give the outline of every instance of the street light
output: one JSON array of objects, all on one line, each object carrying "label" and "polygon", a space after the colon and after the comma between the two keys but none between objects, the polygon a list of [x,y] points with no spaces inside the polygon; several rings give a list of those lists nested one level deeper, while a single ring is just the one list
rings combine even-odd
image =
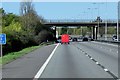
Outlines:
[{"label": "street light", "polygon": [[88,8],[88,10],[91,10],[91,18],[92,20],[93,16],[92,8]]},{"label": "street light", "polygon": [[[91,23],[93,20],[92,21],[93,16],[93,12],[92,9],[95,9],[93,8],[88,8],[88,10],[91,10]],[[92,31],[91,29],[90,34],[91,37],[92,35],[92,33],[91,35]]]},{"label": "street light", "polygon": [[118,16],[117,23],[117,41],[119,41],[119,6],[120,2],[118,2],[117,9],[117,18]]},{"label": "street light", "polygon": [[[107,40],[107,13],[106,13],[106,22],[105,22],[105,40]],[[106,10],[107,10],[107,0],[106,0]],[[107,12],[107,11],[106,11]]]},{"label": "street light", "polygon": [[92,3],[95,5],[96,4],[97,5],[98,4],[97,8],[94,8],[98,10],[98,14],[97,14],[99,17],[99,3]]},{"label": "street light", "polygon": [[[97,24],[98,30],[98,37],[100,35],[99,32],[99,19],[97,20],[98,26]],[[99,18],[99,8],[93,8],[97,10],[98,10],[98,14],[97,18]]]},{"label": "street light", "polygon": [[83,13],[83,16],[86,16],[85,18],[87,19],[87,12],[85,10]]},{"label": "street light", "polygon": [[[99,10],[100,8],[100,4],[105,4],[103,3],[92,3],[94,4],[98,4],[98,7],[95,9],[98,9],[98,17],[100,17],[99,12],[100,14]],[[98,19],[98,35],[99,37],[98,38],[100,39],[100,32],[99,23],[100,23]]]}]

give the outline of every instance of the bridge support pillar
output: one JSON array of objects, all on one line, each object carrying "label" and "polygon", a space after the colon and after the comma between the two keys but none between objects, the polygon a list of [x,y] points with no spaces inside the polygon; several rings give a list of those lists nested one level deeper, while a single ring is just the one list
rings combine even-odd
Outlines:
[{"label": "bridge support pillar", "polygon": [[95,26],[93,28],[93,39],[96,40],[97,40],[97,34],[98,28],[99,27]]},{"label": "bridge support pillar", "polygon": [[97,39],[98,28],[99,27],[95,26],[95,37],[96,41]]},{"label": "bridge support pillar", "polygon": [[95,27],[93,27],[93,32],[92,30],[93,34],[91,35],[93,35],[92,38],[95,39]]}]

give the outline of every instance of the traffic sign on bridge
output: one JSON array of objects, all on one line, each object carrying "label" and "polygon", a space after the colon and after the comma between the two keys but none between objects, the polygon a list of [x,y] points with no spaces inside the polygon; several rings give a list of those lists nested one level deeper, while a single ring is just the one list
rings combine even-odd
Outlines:
[{"label": "traffic sign on bridge", "polygon": [[6,34],[0,34],[0,44],[6,44]]}]

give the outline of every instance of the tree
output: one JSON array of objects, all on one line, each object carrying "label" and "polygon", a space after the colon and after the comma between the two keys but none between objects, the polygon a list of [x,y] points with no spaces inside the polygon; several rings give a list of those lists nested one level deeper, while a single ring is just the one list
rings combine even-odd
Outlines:
[{"label": "tree", "polygon": [[23,27],[23,29],[27,31],[28,29],[28,31],[31,30],[35,29],[36,26],[38,21],[36,20],[40,20],[38,18],[38,16],[35,11],[33,6],[32,2],[21,2],[20,11],[20,13],[22,17],[21,16],[21,20]]},{"label": "tree", "polygon": [[4,9],[2,8],[0,8],[0,15],[4,16],[6,14]]},{"label": "tree", "polygon": [[[32,2],[32,0],[28,2],[21,2],[20,10],[21,18],[22,27],[24,31],[26,31],[28,36],[34,37],[40,35],[42,35],[43,32],[41,33],[39,32],[43,31],[45,32],[44,33],[52,30],[48,27],[42,24],[42,22],[44,22],[45,21],[42,16],[38,16],[34,8],[34,6]],[[36,37],[39,38],[43,38],[41,37]],[[43,40],[41,39],[40,39],[41,41]],[[47,37],[42,37],[45,38]],[[31,34],[32,32],[32,36]]]},{"label": "tree", "polygon": [[8,13],[6,14],[5,10],[2,8],[0,8],[0,19],[1,21],[0,22],[2,22],[2,27],[10,26],[9,25],[13,22],[11,21],[19,22],[19,16],[12,13]]},{"label": "tree", "polygon": [[116,34],[116,28],[114,27],[108,27],[108,34]]},{"label": "tree", "polygon": [[73,29],[71,28],[68,29],[68,34],[71,35],[73,34]]},{"label": "tree", "polygon": [[20,7],[20,14],[23,15],[35,12],[32,2],[32,0],[26,0],[28,1],[21,2]]},{"label": "tree", "polygon": [[7,13],[9,14],[5,14],[3,17],[3,26],[8,26],[13,22],[11,21],[19,22],[19,16],[16,15],[12,13]]},{"label": "tree", "polygon": [[61,34],[66,34],[67,32],[67,28],[62,28],[61,30]]},{"label": "tree", "polygon": [[20,11],[21,17],[22,15],[21,19],[22,25],[24,30],[27,31],[31,32],[36,35],[43,29],[46,27],[41,24],[41,23],[45,21],[41,16],[38,16],[34,8],[34,6],[32,2],[33,1],[28,1],[30,2],[21,2]]}]

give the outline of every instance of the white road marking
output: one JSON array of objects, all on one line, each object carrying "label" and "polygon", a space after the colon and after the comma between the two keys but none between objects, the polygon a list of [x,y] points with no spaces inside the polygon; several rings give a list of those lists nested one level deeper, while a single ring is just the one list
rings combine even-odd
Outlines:
[{"label": "white road marking", "polygon": [[103,69],[107,72],[109,70],[107,69]]},{"label": "white road marking", "polygon": [[[99,65],[104,71],[109,73],[113,78],[116,77],[114,78],[118,78],[114,73],[112,76],[109,72],[113,73],[106,68],[104,68],[104,66],[91,57],[91,58],[88,59],[95,60],[94,63],[95,61],[96,65]],[[84,51],[86,53],[85,56],[91,56],[89,55]],[[118,80],[120,79],[116,79]],[[81,50],[82,50],[82,49],[81,48]],[[101,65],[102,65],[102,66],[101,67]],[[114,76],[113,77],[113,75],[114,75]]]},{"label": "white road marking", "polygon": [[99,64],[97,61],[96,64]]},{"label": "white road marking", "polygon": [[113,49],[110,49],[110,53],[112,50]]},{"label": "white road marking", "polygon": [[47,65],[51,59],[59,45],[59,42],[52,52],[46,61],[43,65],[35,76],[34,78],[40,78],[40,77],[45,69]]},{"label": "white road marking", "polygon": [[117,52],[118,54],[118,51]]},{"label": "white road marking", "polygon": [[94,58],[89,58],[92,60]]}]

